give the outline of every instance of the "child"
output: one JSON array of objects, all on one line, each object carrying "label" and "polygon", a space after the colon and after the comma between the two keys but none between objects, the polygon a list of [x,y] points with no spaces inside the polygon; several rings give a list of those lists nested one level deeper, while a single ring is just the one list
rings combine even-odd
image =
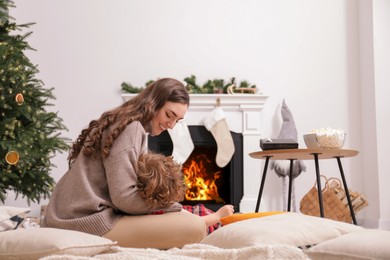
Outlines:
[{"label": "child", "polygon": [[[185,194],[187,187],[185,184],[183,174],[181,170],[181,165],[177,163],[170,157],[149,151],[140,155],[137,166],[138,182],[138,187],[142,198],[154,209],[160,209],[163,213],[165,208],[171,207],[184,199]],[[234,207],[231,205],[225,205],[218,210],[208,215],[202,216],[207,226],[209,227],[219,223],[221,218],[234,214]],[[159,210],[150,212],[153,213],[159,212]]]}]

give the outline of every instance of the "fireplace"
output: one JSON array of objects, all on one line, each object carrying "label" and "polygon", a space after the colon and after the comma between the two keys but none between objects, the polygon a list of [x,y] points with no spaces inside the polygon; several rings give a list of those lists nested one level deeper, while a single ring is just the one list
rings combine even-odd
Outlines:
[{"label": "fireplace", "polygon": [[[183,173],[188,187],[185,199],[181,203],[184,205],[190,205],[203,204],[208,208],[215,211],[225,204],[230,204],[234,206],[236,212],[240,211],[239,204],[243,195],[243,161],[242,134],[231,132],[235,148],[235,152],[232,157],[231,161],[223,168],[218,167],[215,161],[217,150],[217,145],[213,136],[204,126],[188,126],[194,146],[194,150],[189,157],[183,164]],[[173,145],[169,135],[166,131],[158,136],[149,136],[148,143],[148,147],[153,151],[162,153],[166,155],[172,155]]]},{"label": "fireplace", "polygon": [[[260,182],[261,172],[263,168],[264,164],[263,160],[256,160],[250,157],[249,153],[260,150],[259,141],[263,137],[261,131],[263,123],[261,119],[263,107],[268,97],[261,94],[190,94],[190,105],[185,118],[188,126],[203,126],[203,119],[219,104],[225,113],[227,123],[234,139],[237,133],[242,139],[242,170],[243,196],[239,199],[237,194],[233,195],[235,204],[237,200],[240,200],[239,207],[241,213],[253,212],[256,205]],[[172,143],[169,144],[170,140],[169,133],[164,133],[168,138],[169,142],[160,145],[166,146],[170,146],[170,152],[172,149]],[[122,97],[125,101],[137,94],[122,94]],[[262,201],[262,207],[268,209],[267,201]],[[234,160],[230,166],[236,162]],[[237,176],[233,175],[234,179]],[[233,181],[236,183],[239,181]]]}]

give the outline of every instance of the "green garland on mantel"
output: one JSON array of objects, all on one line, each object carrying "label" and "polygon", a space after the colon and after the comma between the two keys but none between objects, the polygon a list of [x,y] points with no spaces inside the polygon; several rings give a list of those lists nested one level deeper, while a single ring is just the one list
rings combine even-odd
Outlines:
[{"label": "green garland on mantel", "polygon": [[[186,87],[190,94],[216,94],[229,93],[228,88],[232,86],[232,90],[239,90],[243,93],[255,93],[256,85],[252,84],[245,80],[238,83],[234,77],[227,81],[223,79],[219,79],[207,80],[203,85],[199,85],[196,81],[196,76],[192,75],[189,77],[187,77],[183,80],[187,83]],[[154,82],[154,80],[149,80],[151,81],[146,82],[144,86],[140,87],[133,86],[130,82],[123,82],[121,85],[121,91],[128,93],[138,93],[144,88],[150,84]]]}]

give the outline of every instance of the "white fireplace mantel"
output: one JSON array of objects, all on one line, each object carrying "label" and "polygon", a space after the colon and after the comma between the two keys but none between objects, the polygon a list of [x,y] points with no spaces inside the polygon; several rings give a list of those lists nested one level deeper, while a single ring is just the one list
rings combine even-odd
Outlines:
[{"label": "white fireplace mantel", "polygon": [[[188,125],[203,125],[203,120],[218,104],[222,109],[226,116],[226,121],[231,132],[242,133],[243,137],[243,180],[244,186],[243,188],[244,194],[240,204],[240,212],[253,212],[255,209],[259,186],[260,174],[259,161],[249,157],[248,153],[260,150],[259,141],[262,137],[261,130],[261,112],[268,97],[260,94],[190,94],[190,104],[185,119]],[[127,101],[137,94],[122,94],[122,98]]]}]

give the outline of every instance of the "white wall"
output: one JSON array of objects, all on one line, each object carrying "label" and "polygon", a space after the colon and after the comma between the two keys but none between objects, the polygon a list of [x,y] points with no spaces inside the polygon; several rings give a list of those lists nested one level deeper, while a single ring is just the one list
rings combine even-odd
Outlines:
[{"label": "white wall", "polygon": [[390,50],[390,1],[384,0],[373,1],[373,12],[374,16],[373,23],[374,46],[375,76],[375,98],[376,102],[375,106],[377,127],[376,132],[378,142],[377,152],[378,156],[377,160],[378,166],[379,186],[378,190],[380,195],[379,202],[380,213],[379,226],[381,228],[390,230],[390,205],[389,201],[390,195],[390,190],[387,185],[390,181],[389,170],[387,163],[390,144],[390,127],[389,120],[390,104],[388,100],[390,92],[389,88],[390,84]]},{"label": "white wall", "polygon": [[[367,9],[359,9],[359,5],[372,4],[367,0],[356,1],[338,0],[276,0],[272,1],[258,0],[199,0],[195,1],[177,0],[118,0],[114,1],[102,0],[41,0],[29,1],[15,0],[16,8],[10,11],[18,23],[35,22],[29,42],[38,52],[27,53],[34,64],[39,64],[40,77],[48,87],[54,87],[57,99],[54,107],[70,130],[65,134],[74,140],[83,127],[106,110],[121,104],[120,85],[124,80],[136,85],[143,85],[148,80],[167,76],[181,79],[192,74],[196,75],[201,83],[208,79],[236,77],[239,81],[246,80],[257,85],[262,93],[270,97],[263,111],[263,136],[277,137],[281,124],[280,107],[283,97],[294,114],[299,134],[300,146],[304,147],[302,135],[314,128],[330,126],[344,129],[347,133],[346,147],[361,150],[359,156],[343,160],[344,169],[351,189],[369,194],[370,206],[357,215],[360,221],[368,214],[372,226],[380,222],[387,227],[390,221],[388,194],[384,197],[376,191],[385,192],[379,184],[390,180],[385,171],[385,147],[383,143],[371,147],[377,156],[371,159],[365,159],[371,154],[363,150],[366,136],[370,136],[376,144],[389,127],[388,121],[382,119],[386,110],[385,93],[389,92],[385,87],[389,82],[387,61],[381,54],[388,54],[389,34],[381,24],[388,24],[385,10],[389,11],[388,2],[382,0],[375,3],[374,35],[385,42],[372,44],[379,51],[365,54],[373,62],[382,57],[377,66],[383,68],[377,72],[371,65],[372,76],[365,86],[363,82],[360,45],[362,31],[369,34],[373,27],[362,30],[361,17],[369,16]],[[311,188],[315,179],[313,162],[307,161],[307,171],[296,180],[297,196],[298,200]],[[281,180],[275,175],[268,175],[273,186],[265,189],[277,201],[275,208],[281,205]],[[67,169],[66,154],[56,156],[53,161],[58,167],[52,170],[53,175],[57,181]],[[322,174],[339,177],[336,162],[324,160],[321,164]],[[372,102],[369,110],[363,110],[366,93],[372,94]],[[11,194],[6,204],[24,205],[24,200],[15,201]],[[366,125],[365,118],[374,124],[373,129]],[[34,212],[38,212],[38,205],[31,205]],[[371,175],[374,181],[367,183]]]}]

